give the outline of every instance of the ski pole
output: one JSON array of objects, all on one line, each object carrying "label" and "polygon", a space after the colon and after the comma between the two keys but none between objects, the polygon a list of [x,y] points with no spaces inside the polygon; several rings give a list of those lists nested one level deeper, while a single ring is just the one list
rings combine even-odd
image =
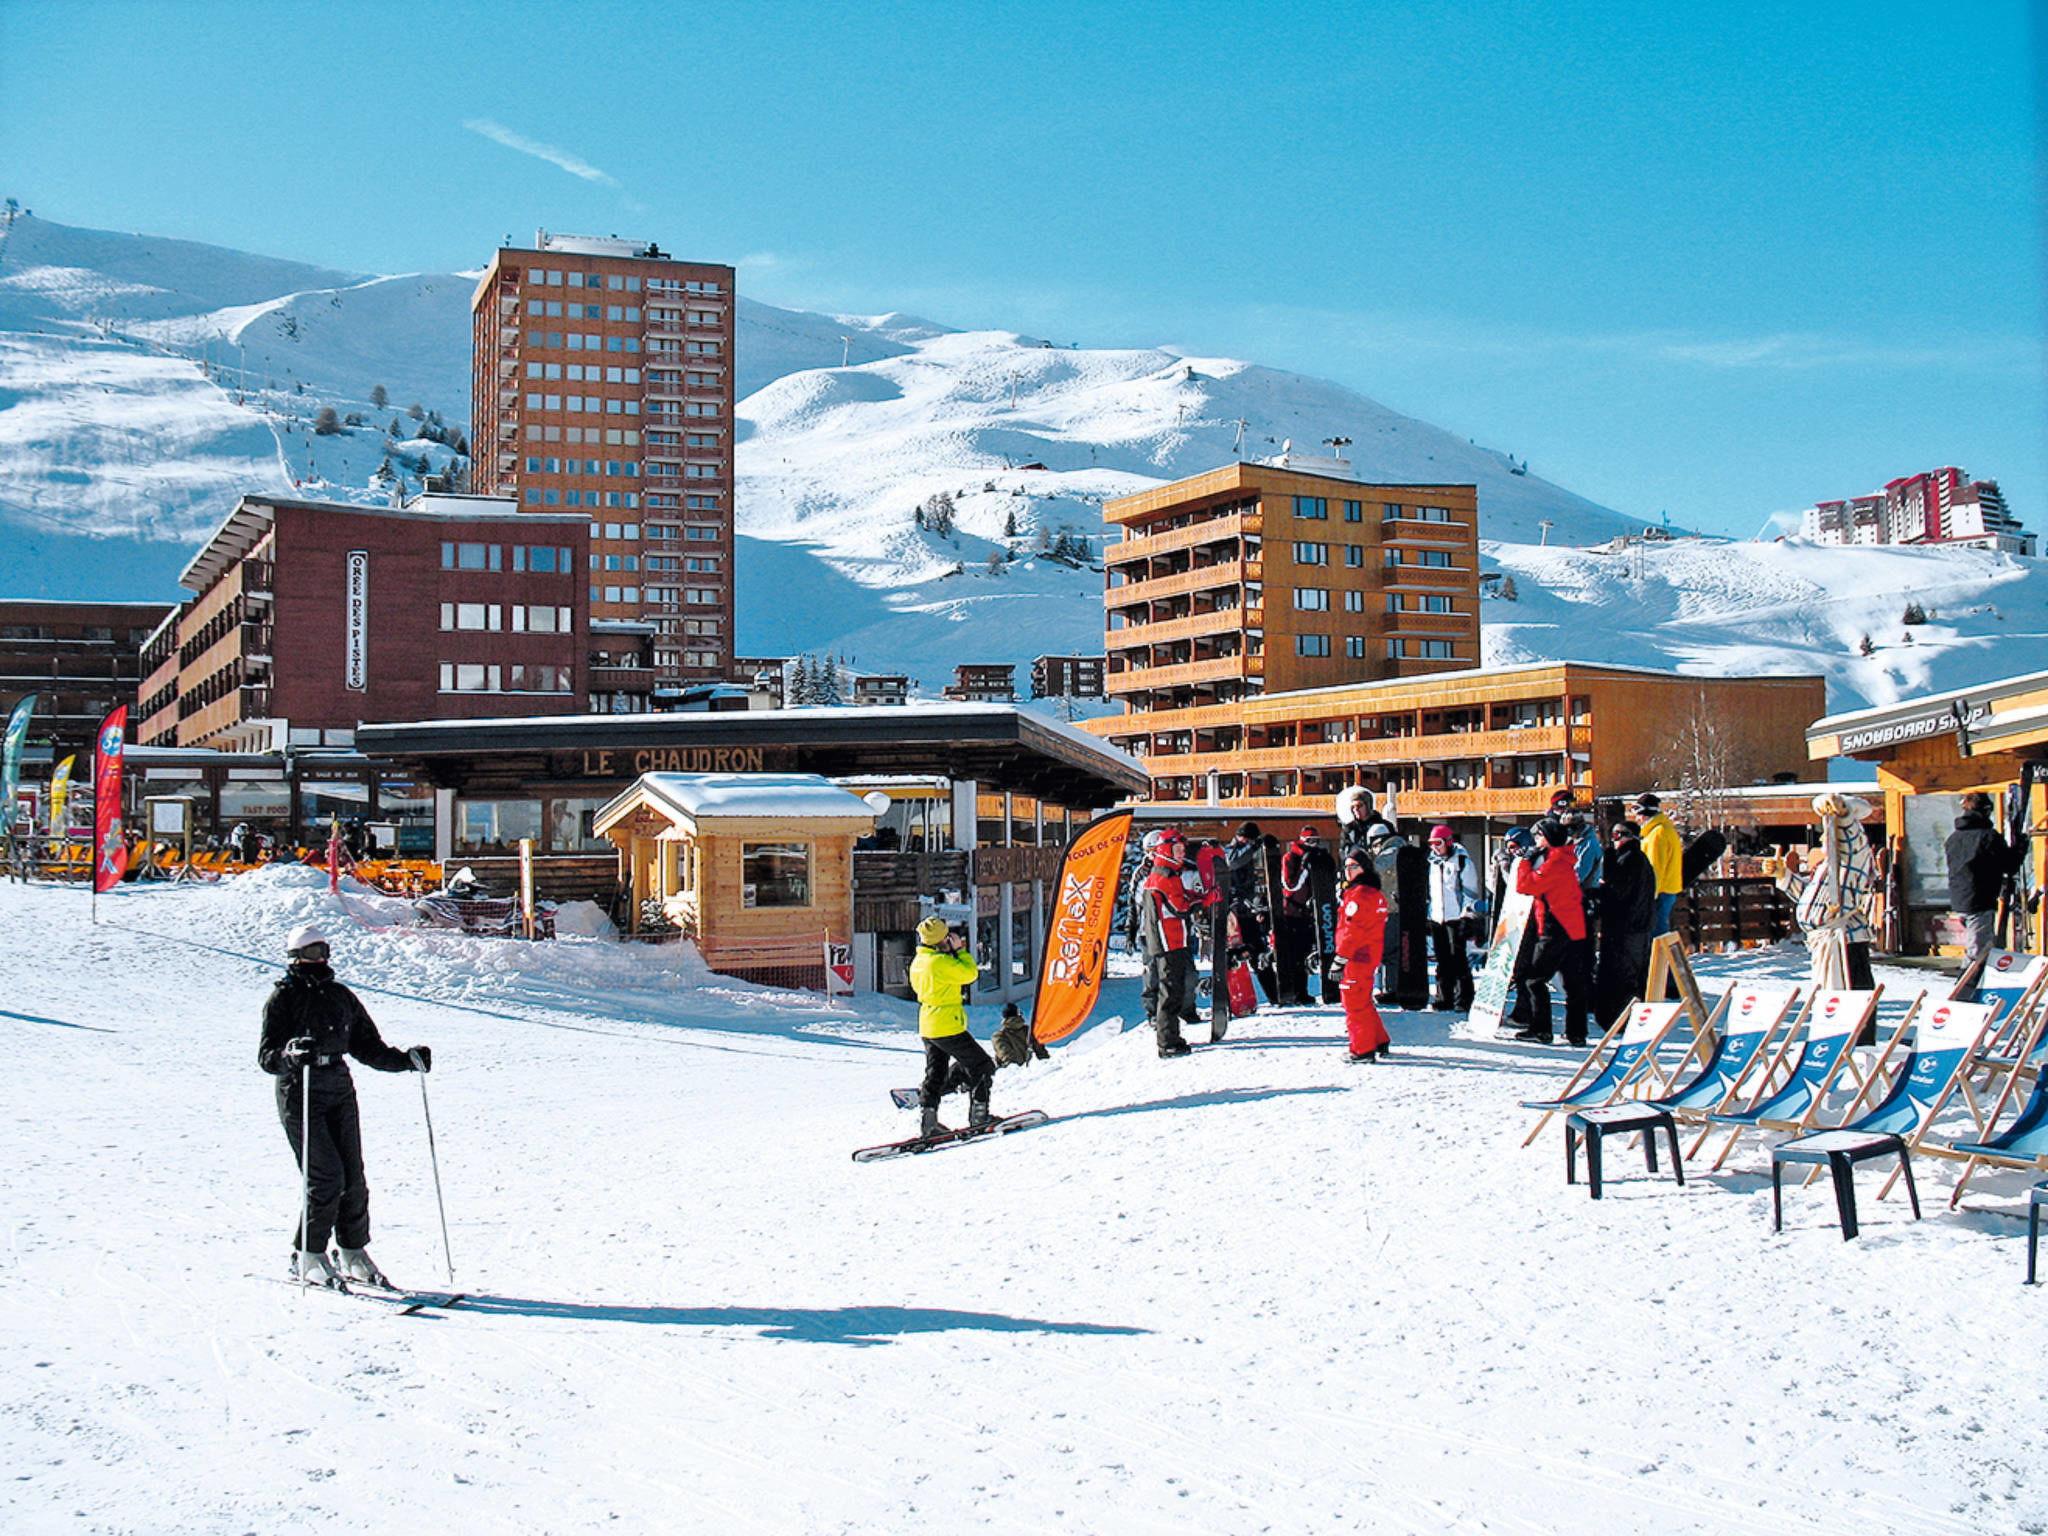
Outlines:
[{"label": "ski pole", "polygon": [[441,1182],[424,1072],[417,1050],[411,1050],[408,1055],[419,1078],[423,1110],[444,1245],[444,1259],[450,1284],[455,1279]]},{"label": "ski pole", "polygon": [[300,1250],[302,1256],[308,1249],[310,1226],[310,1083],[311,1061],[309,1057],[302,1064],[302,1138],[300,1148],[302,1171],[302,1216]]}]

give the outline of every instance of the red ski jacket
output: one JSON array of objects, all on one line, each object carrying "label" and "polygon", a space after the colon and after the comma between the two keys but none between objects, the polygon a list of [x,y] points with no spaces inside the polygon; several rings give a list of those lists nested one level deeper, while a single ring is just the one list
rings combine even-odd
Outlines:
[{"label": "red ski jacket", "polygon": [[1587,935],[1582,895],[1576,869],[1576,852],[1571,846],[1547,849],[1540,861],[1523,859],[1515,868],[1515,889],[1535,898],[1541,932],[1555,922],[1571,940],[1584,939]]},{"label": "red ski jacket", "polygon": [[1164,953],[1189,949],[1193,935],[1189,917],[1197,906],[1185,888],[1180,871],[1155,869],[1145,882],[1141,892],[1144,905],[1141,923],[1147,954]]},{"label": "red ski jacket", "polygon": [[1375,960],[1382,954],[1387,903],[1382,891],[1361,881],[1346,887],[1340,898],[1335,935],[1335,952],[1348,962]]}]

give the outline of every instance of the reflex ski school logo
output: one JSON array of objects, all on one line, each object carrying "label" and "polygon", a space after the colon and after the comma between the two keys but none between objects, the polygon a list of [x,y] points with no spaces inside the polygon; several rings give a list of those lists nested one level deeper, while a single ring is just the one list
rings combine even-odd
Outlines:
[{"label": "reflex ski school logo", "polygon": [[1068,985],[1089,985],[1099,972],[1104,958],[1104,945],[1091,934],[1091,913],[1099,899],[1100,875],[1077,875],[1069,870],[1062,881],[1049,937],[1048,963],[1050,979]]},{"label": "reflex ski school logo", "polygon": [[2001,972],[2010,970],[2015,963],[2015,957],[2009,953],[2001,953],[1993,963],[1993,968]]},{"label": "reflex ski school logo", "polygon": [[104,726],[99,735],[98,750],[102,756],[112,756],[121,752],[124,747],[125,729],[120,723],[109,723]]}]

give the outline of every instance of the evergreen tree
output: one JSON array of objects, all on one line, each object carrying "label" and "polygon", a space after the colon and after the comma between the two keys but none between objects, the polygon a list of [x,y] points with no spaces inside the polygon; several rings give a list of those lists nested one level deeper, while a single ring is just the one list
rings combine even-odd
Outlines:
[{"label": "evergreen tree", "polygon": [[806,657],[800,653],[787,666],[785,680],[785,703],[791,706],[803,706],[812,702],[810,681]]},{"label": "evergreen tree", "polygon": [[399,419],[395,415],[391,420],[387,429],[387,433],[391,438],[396,439],[402,435],[402,427]]},{"label": "evergreen tree", "polygon": [[813,673],[813,691],[816,703],[825,706],[839,706],[845,703],[840,684],[840,664],[835,656],[828,653],[815,667]]},{"label": "evergreen tree", "polygon": [[426,414],[422,405],[416,401],[407,407],[406,414],[415,422],[424,420]]},{"label": "evergreen tree", "polygon": [[387,389],[381,383],[373,386],[369,396],[371,404],[377,409],[382,410],[388,405],[389,398]]},{"label": "evergreen tree", "polygon": [[342,424],[338,415],[332,406],[324,406],[316,414],[314,421],[314,432],[318,435],[338,435],[342,430]]},{"label": "evergreen tree", "polygon": [[1874,655],[1875,647],[1870,635],[1866,632],[1862,637],[1858,647],[1860,654],[1865,657]]},{"label": "evergreen tree", "polygon": [[1004,538],[1009,539],[1015,539],[1018,535],[1018,528],[1016,514],[1014,508],[1007,511],[1004,526]]}]

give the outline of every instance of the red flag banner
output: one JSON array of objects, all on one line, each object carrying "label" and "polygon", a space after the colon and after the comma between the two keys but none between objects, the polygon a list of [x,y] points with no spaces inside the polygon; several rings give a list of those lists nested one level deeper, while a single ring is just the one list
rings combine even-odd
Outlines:
[{"label": "red flag banner", "polygon": [[94,893],[107,891],[119,884],[127,869],[129,858],[122,815],[122,775],[128,707],[122,704],[104,719],[98,731],[94,773],[94,810],[95,830]]},{"label": "red flag banner", "polygon": [[1032,1020],[1034,1039],[1047,1045],[1068,1037],[1085,1022],[1098,997],[1105,969],[1116,896],[1133,815],[1126,810],[1090,823],[1067,848],[1057,885],[1042,956]]}]

